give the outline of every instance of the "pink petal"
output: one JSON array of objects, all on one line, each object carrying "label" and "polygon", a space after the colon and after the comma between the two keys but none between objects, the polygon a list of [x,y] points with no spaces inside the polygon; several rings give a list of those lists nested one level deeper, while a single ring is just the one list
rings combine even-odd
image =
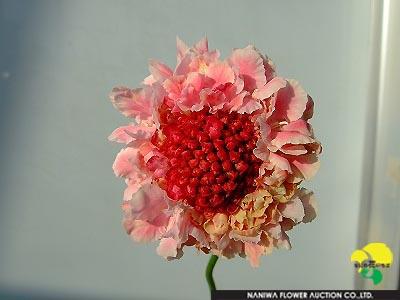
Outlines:
[{"label": "pink petal", "polygon": [[271,80],[272,80],[273,77],[275,77],[275,68],[274,64],[271,59],[267,58],[269,57],[264,57],[263,60],[265,70],[265,74],[267,82]]},{"label": "pink petal", "polygon": [[203,109],[204,105],[204,101],[200,96],[199,94],[193,86],[186,86],[182,92],[181,98],[176,103],[176,107],[171,111],[173,112],[186,111],[199,111]]},{"label": "pink petal", "polygon": [[244,234],[239,231],[230,231],[229,233],[229,237],[234,240],[239,241],[251,243],[258,243],[260,240],[261,236],[261,232],[251,235]]},{"label": "pink petal", "polygon": [[163,80],[172,76],[173,74],[172,70],[166,65],[162,63],[155,60],[150,60],[149,65],[149,70],[155,80]]},{"label": "pink petal", "polygon": [[199,92],[203,89],[205,88],[212,87],[214,81],[207,77],[202,74],[198,73],[189,73],[187,77],[183,84],[185,87],[190,86],[192,86],[195,90],[195,91]]},{"label": "pink petal", "polygon": [[200,96],[204,98],[204,102],[210,106],[210,112],[213,113],[222,108],[226,104],[226,100],[225,96],[222,92],[217,90],[217,91],[205,89],[201,92]]},{"label": "pink petal", "polygon": [[260,88],[266,84],[265,72],[263,59],[257,50],[252,46],[250,45],[245,48],[241,49],[235,49],[232,53],[228,61],[234,67],[238,68],[239,74],[243,77],[246,89],[249,90],[253,90],[256,88]]},{"label": "pink petal", "polygon": [[303,119],[299,119],[299,120],[291,122],[286,125],[282,126],[281,130],[284,131],[291,131],[300,133],[307,136],[312,136],[312,135],[309,129],[309,124],[305,121]]},{"label": "pink petal", "polygon": [[191,72],[191,65],[195,57],[193,52],[187,52],[182,58],[178,65],[176,67],[174,73],[177,76],[181,75],[185,75]]},{"label": "pink petal", "polygon": [[230,111],[228,112],[236,111],[243,105],[244,99],[247,95],[248,97],[248,92],[244,91],[243,91],[229,100],[229,101],[225,106],[226,109]]},{"label": "pink petal", "polygon": [[244,248],[246,256],[249,258],[250,265],[255,268],[255,267],[259,267],[260,262],[259,261],[260,257],[264,252],[264,247],[257,244],[251,243],[244,243]]},{"label": "pink petal", "polygon": [[[205,101],[205,97],[209,89],[205,88],[212,85],[212,79],[208,78],[201,74],[197,73],[190,73],[184,82],[182,82],[181,87],[180,93],[175,99],[174,104],[175,106],[172,110],[172,112],[189,111],[198,111],[204,108]],[[168,90],[171,86],[174,89],[179,90],[178,86],[170,85],[168,81],[166,87]]]},{"label": "pink petal", "polygon": [[127,186],[125,190],[124,189],[123,199],[124,201],[128,201],[132,199],[132,197],[143,185],[150,184],[152,180],[152,178],[143,173],[142,175],[138,175],[134,177],[126,179]]},{"label": "pink petal", "polygon": [[129,125],[123,126],[118,128],[114,130],[108,138],[110,141],[114,141],[120,143],[129,144],[135,142],[134,144],[139,144],[144,141],[149,140],[155,131],[155,127],[151,127],[142,125]]},{"label": "pink petal", "polygon": [[145,85],[149,85],[149,86],[153,85],[156,81],[154,77],[152,77],[154,76],[150,74],[150,75],[145,78],[142,83]]},{"label": "pink petal", "polygon": [[237,110],[238,113],[243,114],[245,113],[250,114],[257,110],[261,109],[262,107],[261,103],[257,100],[254,99],[249,96],[248,96],[244,98],[242,106]]},{"label": "pink petal", "polygon": [[173,238],[176,242],[177,247],[180,248],[188,239],[190,234],[191,234],[194,227],[191,221],[190,214],[184,209],[178,206],[175,206],[169,220],[164,237],[168,237]]},{"label": "pink petal", "polygon": [[271,142],[271,144],[275,146],[279,149],[284,145],[289,144],[299,145],[298,144],[304,145],[305,144],[313,143],[315,141],[311,137],[301,134],[297,132],[283,131],[279,131],[281,132],[277,132],[275,137]]},{"label": "pink petal", "polygon": [[[226,233],[222,235],[210,235],[211,240],[215,245],[215,247],[219,253],[220,253],[227,248],[229,244],[232,241],[228,234],[229,233]],[[241,241],[240,243],[242,243]]]},{"label": "pink petal", "polygon": [[153,105],[153,99],[151,90],[149,87],[143,88],[134,89],[132,90],[128,88],[124,87],[118,87],[113,89],[111,95],[110,93],[110,98],[114,106],[124,115],[128,117],[137,119],[137,121],[151,119],[152,115]]},{"label": "pink petal", "polygon": [[157,151],[153,151],[150,158],[147,159],[146,164],[147,169],[151,172],[152,172],[154,178],[160,178],[164,176],[168,170],[169,166],[169,162],[168,158],[163,155],[159,152]]},{"label": "pink petal", "polygon": [[116,176],[121,177],[135,177],[136,173],[140,172],[140,163],[138,157],[138,149],[130,147],[129,147],[122,149],[117,155],[113,165],[113,169]]},{"label": "pink petal", "polygon": [[276,117],[285,119],[289,121],[295,121],[301,118],[306,109],[308,102],[308,95],[296,80],[288,80],[288,83],[286,87],[279,90],[276,101],[275,105],[275,109]]},{"label": "pink petal", "polygon": [[[272,185],[277,186],[283,183],[287,177],[288,176],[288,172],[282,170],[276,169],[268,176],[264,176],[263,179],[264,183],[268,185]],[[261,166],[260,168],[260,174],[262,177],[264,170],[263,172]]]},{"label": "pink petal", "polygon": [[292,155],[302,155],[307,153],[308,152],[306,148],[302,145],[293,145],[289,144],[287,145],[283,145],[280,149],[281,152],[285,154]]},{"label": "pink petal", "polygon": [[189,47],[178,37],[176,37],[177,51],[177,61],[180,62],[182,60],[186,53],[189,49]]},{"label": "pink petal", "polygon": [[282,229],[280,225],[281,224],[268,224],[265,228],[266,233],[271,237],[275,239],[277,239],[281,238],[282,234]]},{"label": "pink petal", "polygon": [[256,148],[253,151],[254,155],[258,158],[264,161],[267,161],[269,158],[270,152],[267,146],[263,140],[259,139],[256,144]]},{"label": "pink petal", "polygon": [[256,119],[256,123],[258,124],[260,132],[261,140],[266,143],[268,143],[270,139],[269,136],[271,133],[271,128],[268,124],[265,115],[261,115]]},{"label": "pink petal", "polygon": [[196,239],[200,246],[205,247],[209,247],[209,243],[208,238],[204,231],[205,230],[202,230],[197,227],[193,227],[190,233],[191,236]]},{"label": "pink petal", "polygon": [[163,88],[164,88],[166,92],[168,97],[173,100],[176,100],[180,98],[183,87],[183,82],[185,78],[182,76],[175,76],[171,78],[170,78],[163,82]]},{"label": "pink petal", "polygon": [[157,248],[157,254],[165,258],[172,258],[176,257],[178,253],[177,250],[177,242],[172,238],[162,238],[159,245]]},{"label": "pink petal", "polygon": [[160,215],[157,219],[152,222],[145,221],[141,220],[134,220],[131,225],[127,232],[135,241],[140,242],[149,242],[154,241],[160,239],[165,232],[168,219],[165,215]]},{"label": "pink petal", "polygon": [[207,37],[204,37],[196,43],[194,47],[200,54],[202,54],[206,52],[208,52],[208,41]]},{"label": "pink petal", "polygon": [[242,92],[244,88],[244,82],[242,78],[238,77],[236,77],[236,79],[233,85],[235,93],[236,94],[238,94]]},{"label": "pink petal", "polygon": [[286,203],[280,203],[279,205],[279,209],[284,217],[292,219],[295,223],[298,223],[302,221],[305,215],[303,204],[301,200],[296,197]]},{"label": "pink petal", "polygon": [[154,220],[162,214],[164,210],[168,208],[167,199],[165,191],[161,189],[158,185],[152,184],[147,184],[143,186],[138,192],[133,195],[132,199],[124,204],[129,214],[132,219],[141,220],[150,222]]},{"label": "pink petal", "polygon": [[266,99],[270,97],[274,94],[278,92],[280,89],[285,87],[286,85],[286,80],[282,78],[278,77],[275,77],[265,85],[257,89],[253,92],[253,97],[261,100]]},{"label": "pink petal", "polygon": [[151,143],[151,140],[140,145],[138,149],[141,156],[142,156],[145,163],[148,161],[153,154],[153,150],[154,151],[158,149],[155,145]]},{"label": "pink petal", "polygon": [[317,155],[313,154],[311,154],[307,155],[295,156],[294,158],[291,162],[299,171],[304,178],[304,179],[308,180],[312,178],[317,172],[319,170],[320,164]]},{"label": "pink petal", "polygon": [[269,160],[273,165],[277,167],[281,170],[285,170],[289,172],[292,172],[289,161],[285,158],[273,152],[270,152],[269,159]]},{"label": "pink petal", "polygon": [[159,108],[164,101],[166,94],[166,90],[165,92],[164,88],[160,82],[156,82],[151,86],[153,93],[153,105],[154,109],[152,111],[152,120],[156,128],[160,128],[160,117]]},{"label": "pink petal", "polygon": [[213,79],[215,83],[214,82],[213,88],[228,83],[234,83],[235,79],[235,75],[233,71],[229,65],[225,62],[218,62],[211,64],[207,69],[205,75]]}]

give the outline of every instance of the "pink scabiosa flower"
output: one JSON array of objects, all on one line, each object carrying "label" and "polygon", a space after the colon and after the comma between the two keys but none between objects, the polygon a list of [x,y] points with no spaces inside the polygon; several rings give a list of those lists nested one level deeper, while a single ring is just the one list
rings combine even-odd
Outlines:
[{"label": "pink scabiosa flower", "polygon": [[315,200],[312,192],[300,187],[302,181],[311,179],[318,170],[321,145],[315,138],[309,121],[313,114],[313,101],[297,81],[279,77],[271,61],[252,46],[234,50],[226,60],[220,60],[218,50],[209,50],[205,37],[190,48],[177,38],[177,65],[174,70],[159,61],[151,60],[149,66],[150,74],[137,89],[122,87],[114,88],[111,94],[111,101],[122,114],[132,120],[130,124],[117,128],[108,139],[127,145],[117,155],[113,167],[115,174],[125,179],[127,185],[122,206],[124,217],[123,223],[127,233],[136,241],[143,242],[160,241],[156,253],[168,259],[181,258],[185,246],[193,246],[201,251],[228,258],[239,256],[248,258],[252,266],[259,266],[259,256],[268,254],[275,248],[291,248],[287,232],[297,224],[309,222],[316,216]]}]

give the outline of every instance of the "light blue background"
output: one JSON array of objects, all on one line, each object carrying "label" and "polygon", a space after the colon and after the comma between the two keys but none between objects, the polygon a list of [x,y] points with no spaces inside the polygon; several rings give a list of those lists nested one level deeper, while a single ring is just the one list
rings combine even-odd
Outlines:
[{"label": "light blue background", "polygon": [[320,208],[318,219],[310,224],[299,226],[290,233],[293,249],[289,252],[282,250],[262,259],[261,267],[254,271],[244,259],[219,262],[214,273],[219,289],[253,288],[258,289],[352,289],[354,271],[348,257],[356,247],[362,163],[367,91],[369,55],[370,5],[368,1],[129,1],[1,1],[0,6],[0,137],[0,286],[7,291],[65,294],[78,297],[90,296],[108,299],[207,299],[208,293],[203,274],[208,257],[188,250],[181,261],[166,262],[155,254],[155,245],[146,246],[131,242],[121,227],[120,203],[124,184],[112,174],[111,165],[120,146],[108,143],[106,138],[114,128],[127,122],[108,102],[108,94],[113,86],[122,84],[136,87],[147,74],[147,62],[150,57],[160,59],[171,65],[175,64],[175,35],[192,44],[206,34],[212,48],[219,48],[225,58],[232,48],[253,44],[273,59],[281,75],[299,80],[315,101],[314,128],[324,147],[321,170],[309,186],[315,190]]}]

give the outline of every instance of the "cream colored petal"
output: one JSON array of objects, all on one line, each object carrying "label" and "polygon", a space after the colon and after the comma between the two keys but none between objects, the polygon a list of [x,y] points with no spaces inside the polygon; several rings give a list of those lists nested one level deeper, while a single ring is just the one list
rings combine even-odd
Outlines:
[{"label": "cream colored petal", "polygon": [[225,233],[228,229],[229,227],[228,220],[228,216],[222,213],[217,213],[213,218],[206,221],[203,226],[206,232],[212,235],[221,235]]}]

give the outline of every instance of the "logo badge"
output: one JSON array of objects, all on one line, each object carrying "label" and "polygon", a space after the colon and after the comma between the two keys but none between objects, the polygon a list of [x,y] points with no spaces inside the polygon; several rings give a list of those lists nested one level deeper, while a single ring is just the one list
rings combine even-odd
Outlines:
[{"label": "logo badge", "polygon": [[351,256],[351,262],[353,262],[355,267],[362,278],[372,280],[373,284],[376,285],[380,283],[383,279],[383,275],[381,269],[388,268],[390,267],[393,261],[393,254],[390,248],[386,244],[382,243],[370,243],[361,249],[358,249],[353,252]]}]

